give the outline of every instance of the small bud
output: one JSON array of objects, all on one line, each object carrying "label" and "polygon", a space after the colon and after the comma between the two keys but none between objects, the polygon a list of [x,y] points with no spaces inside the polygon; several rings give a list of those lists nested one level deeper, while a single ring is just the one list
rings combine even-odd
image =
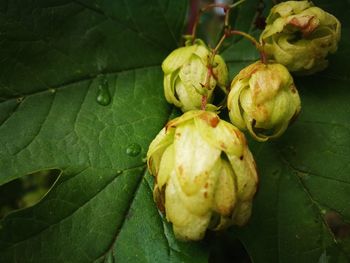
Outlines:
[{"label": "small bud", "polygon": [[252,64],[240,71],[238,75],[233,79],[228,97],[228,102],[229,115],[232,123],[242,130],[247,129],[254,138],[259,141],[265,141],[271,138],[279,137],[286,130],[288,126],[299,114],[301,107],[300,98],[292,77],[286,68],[280,64],[264,64],[259,61]]},{"label": "small bud", "polygon": [[[211,52],[201,39],[197,39],[192,43],[189,39],[186,46],[177,49],[170,53],[168,57],[163,61],[162,66],[164,74],[164,89],[166,100],[170,103],[181,108],[183,112],[201,108],[202,100],[202,96],[206,96],[209,103],[213,100],[213,92],[216,86],[219,86],[226,95],[226,87],[228,79],[228,72],[227,67],[223,59],[219,55],[215,55],[212,62],[211,59]],[[207,108],[217,110],[216,106],[209,104]]]},{"label": "small bud", "polygon": [[232,224],[241,225],[245,224],[250,217],[252,200],[256,190],[258,181],[255,163],[246,143],[244,135],[231,124],[222,120],[213,112],[201,111],[189,111],[180,117],[170,121],[151,143],[147,155],[149,171],[155,176],[154,198],[159,209],[165,213],[168,221],[172,222],[175,235],[178,239],[187,240],[199,240],[203,238],[207,228],[218,230],[226,228]]},{"label": "small bud", "polygon": [[279,4],[273,7],[267,19],[267,25],[260,37],[260,41],[265,44],[265,51],[269,57],[286,66],[291,72],[295,72],[302,75],[306,75],[323,70],[327,67],[328,63],[326,59],[328,53],[333,53],[337,50],[337,46],[340,39],[341,29],[341,25],[337,18],[321,9],[314,6],[311,2],[305,1],[288,1]]}]

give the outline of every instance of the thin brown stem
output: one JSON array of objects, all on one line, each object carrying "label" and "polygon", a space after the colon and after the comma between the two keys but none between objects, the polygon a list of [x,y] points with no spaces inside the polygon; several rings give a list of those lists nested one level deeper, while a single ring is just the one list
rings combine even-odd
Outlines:
[{"label": "thin brown stem", "polygon": [[218,51],[226,38],[227,38],[227,36],[225,33],[220,39],[216,46],[212,51],[214,57],[217,53],[218,53]]},{"label": "thin brown stem", "polygon": [[241,0],[231,5],[224,4],[220,3],[217,3],[209,4],[200,9],[193,23],[192,31],[191,32],[191,36],[193,40],[195,39],[198,25],[200,20],[201,15],[205,12],[213,8],[221,8],[224,10],[225,14],[225,27],[228,27],[229,23],[229,14],[231,10],[232,9],[244,2],[245,0]]},{"label": "thin brown stem", "polygon": [[191,36],[193,42],[196,36],[196,33],[200,18],[202,13],[201,12],[200,10],[197,14],[196,18],[193,24]]},{"label": "thin brown stem", "polygon": [[225,12],[224,25],[225,31],[229,26],[229,21],[230,13],[231,9],[229,9]]},{"label": "thin brown stem", "polygon": [[[214,49],[211,50],[211,53],[208,62],[207,69],[207,73],[204,85],[202,87],[208,90],[210,89],[210,80],[212,76],[215,79],[217,79],[213,71],[213,66],[215,57],[224,41],[227,37],[227,36],[226,32],[220,39]],[[207,102],[207,96],[202,95],[202,110],[203,108],[205,109]]]},{"label": "thin brown stem", "polygon": [[223,8],[225,13],[226,13],[226,11],[230,9],[229,5],[223,4],[217,3],[219,4],[209,4],[202,8],[201,8],[197,14],[196,18],[193,24],[192,31],[191,35],[193,40],[194,40],[196,35],[197,29],[199,22],[200,18],[202,14],[210,9],[215,8]]},{"label": "thin brown stem", "polygon": [[[229,21],[230,17],[230,11],[235,7],[244,2],[246,0],[241,0],[231,5],[223,4],[217,3],[219,4],[210,4],[200,9],[194,21],[191,34],[192,41],[194,41],[196,36],[197,29],[200,19],[201,15],[208,10],[214,8],[222,8],[225,14],[224,23],[224,33],[218,42],[214,49],[211,50],[210,56],[208,60],[207,68],[207,72],[204,85],[203,83],[202,85],[204,89],[209,90],[210,88],[210,81],[212,76],[215,79],[217,79],[213,71],[213,68],[215,57],[226,38],[227,38],[234,34],[239,34],[243,35],[254,43],[257,48],[261,45],[250,35],[243,32],[232,30],[231,29]],[[207,95],[202,95],[201,105],[201,109],[204,110],[206,109],[207,101],[208,98]],[[262,61],[266,61],[264,58]]]},{"label": "thin brown stem", "polygon": [[204,110],[206,109],[207,101],[207,96],[203,95],[202,98],[201,105],[201,109]]},{"label": "thin brown stem", "polygon": [[198,13],[199,8],[200,4],[200,0],[190,0],[189,18],[188,24],[186,32],[188,34],[192,34],[192,31],[194,27]]},{"label": "thin brown stem", "polygon": [[228,33],[231,35],[240,35],[251,41],[255,46],[259,52],[261,60],[262,63],[267,64],[267,59],[266,54],[264,50],[263,44],[259,43],[255,38],[247,33],[240,31],[236,30],[232,30]]},{"label": "thin brown stem", "polygon": [[263,64],[267,64],[267,58],[266,54],[263,49],[263,46],[261,50],[259,50],[259,52],[261,61]]},{"label": "thin brown stem", "polygon": [[260,45],[260,44],[255,38],[248,34],[244,32],[236,30],[231,30],[229,33],[232,35],[240,35],[251,41],[258,49]]},{"label": "thin brown stem", "polygon": [[247,0],[241,0],[237,2],[232,4],[228,7],[230,7],[230,9],[232,9],[246,1]]}]

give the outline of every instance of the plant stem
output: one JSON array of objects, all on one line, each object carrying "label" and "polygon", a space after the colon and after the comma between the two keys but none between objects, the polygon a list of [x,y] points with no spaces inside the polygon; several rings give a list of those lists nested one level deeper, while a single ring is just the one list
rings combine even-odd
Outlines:
[{"label": "plant stem", "polygon": [[201,8],[197,14],[195,21],[193,24],[192,32],[191,35],[193,40],[194,40],[196,35],[197,29],[199,22],[200,18],[202,14],[210,9],[215,8],[223,8],[225,13],[230,8],[229,5],[223,4],[209,4],[202,8]]},{"label": "plant stem", "polygon": [[260,43],[252,36],[247,33],[240,31],[236,30],[232,30],[228,33],[231,35],[240,35],[251,41],[255,46],[259,52],[261,60],[262,63],[267,64],[267,60],[266,53],[264,51],[263,45]]},{"label": "plant stem", "polygon": [[207,103],[207,96],[203,95],[202,97],[201,106],[201,110],[205,111]]},{"label": "plant stem", "polygon": [[239,5],[246,1],[247,0],[241,0],[237,2],[230,5],[229,4],[230,9],[234,8]]},{"label": "plant stem", "polygon": [[200,5],[200,0],[190,0],[189,20],[188,25],[186,32],[188,34],[192,34],[192,33],[197,16],[199,7]]},{"label": "plant stem", "polygon": [[[192,29],[191,37],[193,42],[195,40],[196,34],[197,29],[201,15],[208,10],[214,8],[222,8],[225,14],[224,23],[224,31],[225,31],[223,35],[218,42],[214,49],[211,50],[210,56],[208,60],[207,70],[207,74],[205,79],[205,83],[203,84],[203,88],[209,90],[210,88],[210,81],[211,77],[217,78],[213,72],[213,66],[215,57],[226,38],[227,38],[234,34],[239,34],[249,39],[253,42],[260,52],[263,63],[266,63],[266,58],[265,54],[262,49],[261,45],[250,35],[240,31],[231,30],[229,22],[230,10],[247,0],[241,0],[231,5],[223,4],[217,3],[219,4],[209,4],[204,7],[200,9],[194,21]],[[201,107],[202,111],[206,109],[207,101],[208,98],[207,95],[202,95]]]},{"label": "plant stem", "polygon": [[209,4],[200,9],[193,23],[193,25],[191,35],[192,39],[194,40],[196,36],[197,29],[199,22],[200,18],[202,14],[210,9],[215,8],[221,8],[224,10],[225,14],[225,26],[228,26],[229,24],[229,16],[230,10],[234,8],[242,3],[246,1],[247,0],[242,0],[230,5],[218,3],[217,4],[213,3],[214,4]]},{"label": "plant stem", "polygon": [[224,41],[227,37],[227,36],[225,33],[220,39],[216,46],[212,51],[213,58],[216,54],[217,54],[219,49],[223,43]]}]

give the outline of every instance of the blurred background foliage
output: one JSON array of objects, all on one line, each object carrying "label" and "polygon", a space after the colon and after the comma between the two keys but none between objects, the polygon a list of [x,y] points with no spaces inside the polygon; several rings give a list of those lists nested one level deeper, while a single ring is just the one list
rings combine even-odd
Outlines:
[{"label": "blurred background foliage", "polygon": [[53,170],[40,171],[15,180],[9,182],[5,184],[0,187],[0,218],[2,218],[12,211],[16,210],[21,209],[35,205],[49,190],[53,185],[60,173],[60,170],[52,169]]}]

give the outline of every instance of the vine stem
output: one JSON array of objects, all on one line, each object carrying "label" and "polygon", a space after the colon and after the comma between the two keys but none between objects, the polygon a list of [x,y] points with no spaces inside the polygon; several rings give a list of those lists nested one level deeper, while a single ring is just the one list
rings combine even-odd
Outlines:
[{"label": "vine stem", "polygon": [[207,96],[205,95],[202,96],[201,105],[201,110],[205,111],[207,103]]},{"label": "vine stem", "polygon": [[[217,54],[224,41],[227,37],[228,35],[225,33],[220,39],[214,49],[211,50],[211,52],[208,63],[207,68],[208,68],[204,86],[204,88],[209,89],[211,76],[215,78],[213,79],[217,79],[213,71],[213,66],[216,54]],[[201,109],[204,110],[205,110],[207,102],[207,96],[205,95],[202,96]],[[226,17],[228,17],[228,12],[226,12],[225,15],[225,20],[226,22]]]},{"label": "vine stem", "polygon": [[260,54],[260,58],[262,63],[267,64],[267,58],[266,54],[264,50],[263,44],[259,43],[254,37],[244,32],[236,30],[230,30],[229,33],[231,35],[240,35],[251,41],[255,46],[259,52]]},{"label": "vine stem", "polygon": [[197,29],[201,15],[205,12],[213,8],[221,8],[224,10],[225,14],[225,26],[229,24],[229,14],[230,10],[246,1],[247,0],[240,0],[235,3],[230,5],[219,3],[217,3],[209,4],[200,9],[197,15],[193,24],[191,35],[191,37],[194,41],[196,35]]},{"label": "vine stem", "polygon": [[[212,49],[208,62],[207,69],[208,67],[205,83],[201,85],[208,90],[210,89],[210,80],[212,76],[216,79],[218,79],[213,72],[213,66],[215,57],[226,38],[227,38],[233,35],[240,35],[251,41],[255,46],[259,52],[262,63],[267,64],[267,59],[266,54],[264,50],[263,44],[259,43],[255,38],[247,33],[241,31],[235,30],[231,30],[229,22],[230,11],[235,7],[247,0],[242,0],[230,5],[218,3],[219,4],[209,4],[204,7],[200,9],[197,15],[193,24],[191,35],[192,42],[194,42],[196,35],[197,29],[201,15],[208,10],[214,8],[222,8],[225,14],[224,23],[224,33],[218,42],[214,49]],[[206,108],[208,96],[206,95],[202,95],[201,105],[201,109],[205,110]]]}]

